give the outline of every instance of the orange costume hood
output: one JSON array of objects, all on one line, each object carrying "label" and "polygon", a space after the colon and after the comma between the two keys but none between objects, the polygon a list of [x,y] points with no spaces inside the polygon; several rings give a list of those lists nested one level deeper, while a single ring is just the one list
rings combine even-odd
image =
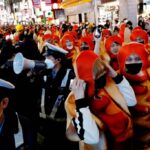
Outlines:
[{"label": "orange costume hood", "polygon": [[81,44],[84,42],[88,44],[89,50],[94,50],[94,42],[92,41],[92,37],[90,36],[86,37],[81,37],[81,40],[80,38],[78,45],[80,49]]},{"label": "orange costume hood", "polygon": [[111,36],[106,39],[105,43],[105,47],[107,51],[111,58],[115,58],[118,56],[114,54],[111,52],[111,45],[115,42],[119,43],[121,47],[122,43],[122,41],[120,37],[116,35],[113,36]]},{"label": "orange costume hood", "polygon": [[139,37],[143,39],[144,40],[144,44],[147,44],[148,42],[148,33],[145,31],[141,29],[135,29],[137,30],[133,30],[131,33],[130,37],[131,41],[136,41],[136,38]]},{"label": "orange costume hood", "polygon": [[[120,68],[121,73],[127,77],[127,78],[132,80],[135,81],[145,81],[148,77],[146,70],[148,68],[149,64],[148,57],[148,53],[145,48],[143,44],[132,42],[134,43],[132,43],[122,46],[120,50],[119,51],[118,56],[118,60]],[[140,72],[135,75],[129,74],[126,72],[126,68],[125,65],[126,59],[132,54],[136,54],[141,57],[142,63],[142,67],[140,71]]]}]

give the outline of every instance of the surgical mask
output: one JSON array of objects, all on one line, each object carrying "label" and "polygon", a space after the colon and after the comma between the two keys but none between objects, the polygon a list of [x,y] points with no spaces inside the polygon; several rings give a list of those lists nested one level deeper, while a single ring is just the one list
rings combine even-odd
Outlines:
[{"label": "surgical mask", "polygon": [[135,74],[139,73],[142,67],[142,63],[135,63],[133,64],[128,64],[124,65],[126,66],[126,71],[127,73],[135,75]]},{"label": "surgical mask", "polygon": [[54,64],[53,61],[47,58],[45,60],[46,65],[46,69],[50,69],[54,68]]},{"label": "surgical mask", "polygon": [[68,45],[66,46],[68,50],[69,50],[73,49],[73,45]]}]

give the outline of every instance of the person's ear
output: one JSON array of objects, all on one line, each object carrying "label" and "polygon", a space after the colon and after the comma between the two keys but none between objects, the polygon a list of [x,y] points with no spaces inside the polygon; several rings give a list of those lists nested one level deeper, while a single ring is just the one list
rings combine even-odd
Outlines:
[{"label": "person's ear", "polygon": [[2,106],[4,109],[8,106],[9,100],[9,99],[10,98],[6,97],[4,98],[3,98],[1,102]]},{"label": "person's ear", "polygon": [[61,58],[57,58],[58,61],[61,62]]}]

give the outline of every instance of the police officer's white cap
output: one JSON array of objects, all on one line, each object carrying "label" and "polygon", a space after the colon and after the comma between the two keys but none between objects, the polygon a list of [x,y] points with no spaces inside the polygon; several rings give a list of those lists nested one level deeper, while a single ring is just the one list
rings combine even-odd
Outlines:
[{"label": "police officer's white cap", "polygon": [[13,84],[5,80],[1,79],[0,80],[0,88],[14,89],[15,87]]},{"label": "police officer's white cap", "polygon": [[45,46],[48,48],[46,49],[54,52],[57,52],[61,53],[65,55],[69,52],[65,50],[64,49],[57,46],[51,44],[47,42],[46,41]]}]

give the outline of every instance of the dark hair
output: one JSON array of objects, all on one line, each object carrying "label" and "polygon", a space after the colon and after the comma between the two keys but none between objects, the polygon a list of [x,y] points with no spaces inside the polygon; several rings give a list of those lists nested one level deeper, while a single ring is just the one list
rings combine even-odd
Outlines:
[{"label": "dark hair", "polygon": [[47,56],[52,55],[55,59],[59,58],[64,59],[65,58],[65,54],[51,50],[49,50],[51,49],[47,50]]},{"label": "dark hair", "polygon": [[0,102],[1,102],[3,98],[8,97],[9,98],[11,96],[13,89],[3,88],[5,87],[0,87]]}]

